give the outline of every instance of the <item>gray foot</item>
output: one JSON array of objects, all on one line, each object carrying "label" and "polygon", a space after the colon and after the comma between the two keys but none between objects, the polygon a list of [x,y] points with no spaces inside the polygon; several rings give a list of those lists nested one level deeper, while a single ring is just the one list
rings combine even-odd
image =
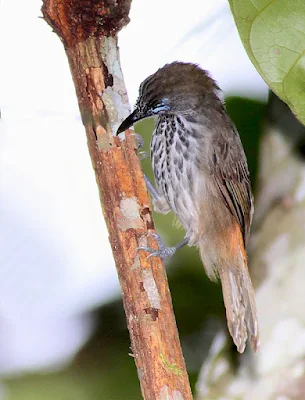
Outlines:
[{"label": "gray foot", "polygon": [[161,238],[158,234],[149,233],[148,235],[152,237],[157,241],[158,245],[158,250],[154,249],[150,247],[146,247],[144,246],[138,247],[138,250],[142,250],[150,253],[150,255],[146,258],[155,257],[159,257],[163,260],[170,257],[176,252],[177,248],[175,247],[166,247],[163,242]]},{"label": "gray foot", "polygon": [[133,136],[136,138],[137,144],[138,155],[140,159],[141,160],[142,160],[148,157],[148,153],[144,151],[139,152],[139,151],[144,145],[144,141],[143,137],[140,134],[134,133],[130,135]]},{"label": "gray foot", "polygon": [[136,138],[137,144],[137,149],[140,150],[144,145],[144,141],[143,137],[139,134],[135,133],[132,133],[131,136],[134,136]]}]

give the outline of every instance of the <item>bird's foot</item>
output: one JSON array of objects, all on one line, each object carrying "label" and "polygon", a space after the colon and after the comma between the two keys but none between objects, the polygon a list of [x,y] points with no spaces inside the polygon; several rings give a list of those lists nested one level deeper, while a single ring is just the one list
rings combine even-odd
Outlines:
[{"label": "bird's foot", "polygon": [[144,141],[143,137],[139,134],[135,133],[131,133],[133,134],[129,135],[135,137],[137,144],[137,150],[140,150],[144,145]]},{"label": "bird's foot", "polygon": [[138,152],[138,156],[140,160],[142,160],[148,157],[148,153],[145,151],[140,151],[142,152]]},{"label": "bird's foot", "polygon": [[143,137],[140,134],[134,133],[130,135],[133,136],[136,138],[137,146],[138,155],[140,159],[141,160],[142,160],[148,157],[148,153],[145,151],[143,151],[139,152],[139,151],[144,145],[144,141]]},{"label": "bird's foot", "polygon": [[146,258],[155,257],[159,257],[163,260],[164,260],[171,257],[176,252],[177,248],[175,247],[166,247],[161,238],[158,234],[150,233],[147,235],[153,237],[156,241],[158,245],[158,249],[157,250],[150,247],[142,246],[137,248],[138,250],[142,250],[147,252],[151,254]]}]

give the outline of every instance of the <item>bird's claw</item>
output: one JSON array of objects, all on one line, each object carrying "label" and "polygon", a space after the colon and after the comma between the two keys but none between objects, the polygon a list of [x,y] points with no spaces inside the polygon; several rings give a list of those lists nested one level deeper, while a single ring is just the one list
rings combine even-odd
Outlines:
[{"label": "bird's claw", "polygon": [[142,136],[141,135],[136,133],[132,133],[131,136],[134,136],[136,138],[137,146],[138,155],[140,159],[141,160],[142,160],[148,157],[148,153],[145,151],[143,151],[139,152],[140,149],[143,148],[144,144],[144,140]]},{"label": "bird's claw", "polygon": [[131,136],[134,136],[136,138],[137,144],[137,150],[140,150],[144,145],[144,141],[143,137],[139,134],[135,133],[132,133]]},{"label": "bird's claw", "polygon": [[142,151],[138,153],[138,155],[140,159],[141,160],[142,160],[148,157],[148,153],[146,151]]},{"label": "bird's claw", "polygon": [[150,253],[147,257],[147,259],[153,257],[158,257],[164,260],[171,257],[176,251],[176,247],[166,247],[163,242],[161,238],[158,234],[150,233],[147,235],[153,237],[156,241],[158,245],[158,249],[157,250],[150,247],[145,246],[141,246],[136,249],[138,250],[142,250],[147,252]]}]

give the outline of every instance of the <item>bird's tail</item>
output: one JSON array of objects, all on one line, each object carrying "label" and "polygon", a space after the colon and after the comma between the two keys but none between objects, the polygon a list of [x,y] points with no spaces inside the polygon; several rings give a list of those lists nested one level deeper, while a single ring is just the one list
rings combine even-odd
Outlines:
[{"label": "bird's tail", "polygon": [[259,337],[256,306],[254,291],[248,269],[247,263],[247,259],[242,236],[238,224],[235,225],[230,230],[226,230],[225,234],[214,237],[212,241],[201,239],[198,244],[200,249],[201,257],[208,275],[212,280],[215,276],[215,272],[220,277],[226,313],[228,329],[237,348],[240,353],[244,351],[246,343],[248,337],[254,351],[258,351],[259,347]]}]

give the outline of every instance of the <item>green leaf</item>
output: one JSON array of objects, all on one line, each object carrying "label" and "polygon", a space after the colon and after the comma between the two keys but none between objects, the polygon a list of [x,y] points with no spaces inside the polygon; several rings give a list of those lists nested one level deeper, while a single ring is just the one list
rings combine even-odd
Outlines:
[{"label": "green leaf", "polygon": [[305,0],[229,0],[234,19],[244,46],[253,64],[274,93],[289,105],[292,111],[303,124],[305,124]]}]

